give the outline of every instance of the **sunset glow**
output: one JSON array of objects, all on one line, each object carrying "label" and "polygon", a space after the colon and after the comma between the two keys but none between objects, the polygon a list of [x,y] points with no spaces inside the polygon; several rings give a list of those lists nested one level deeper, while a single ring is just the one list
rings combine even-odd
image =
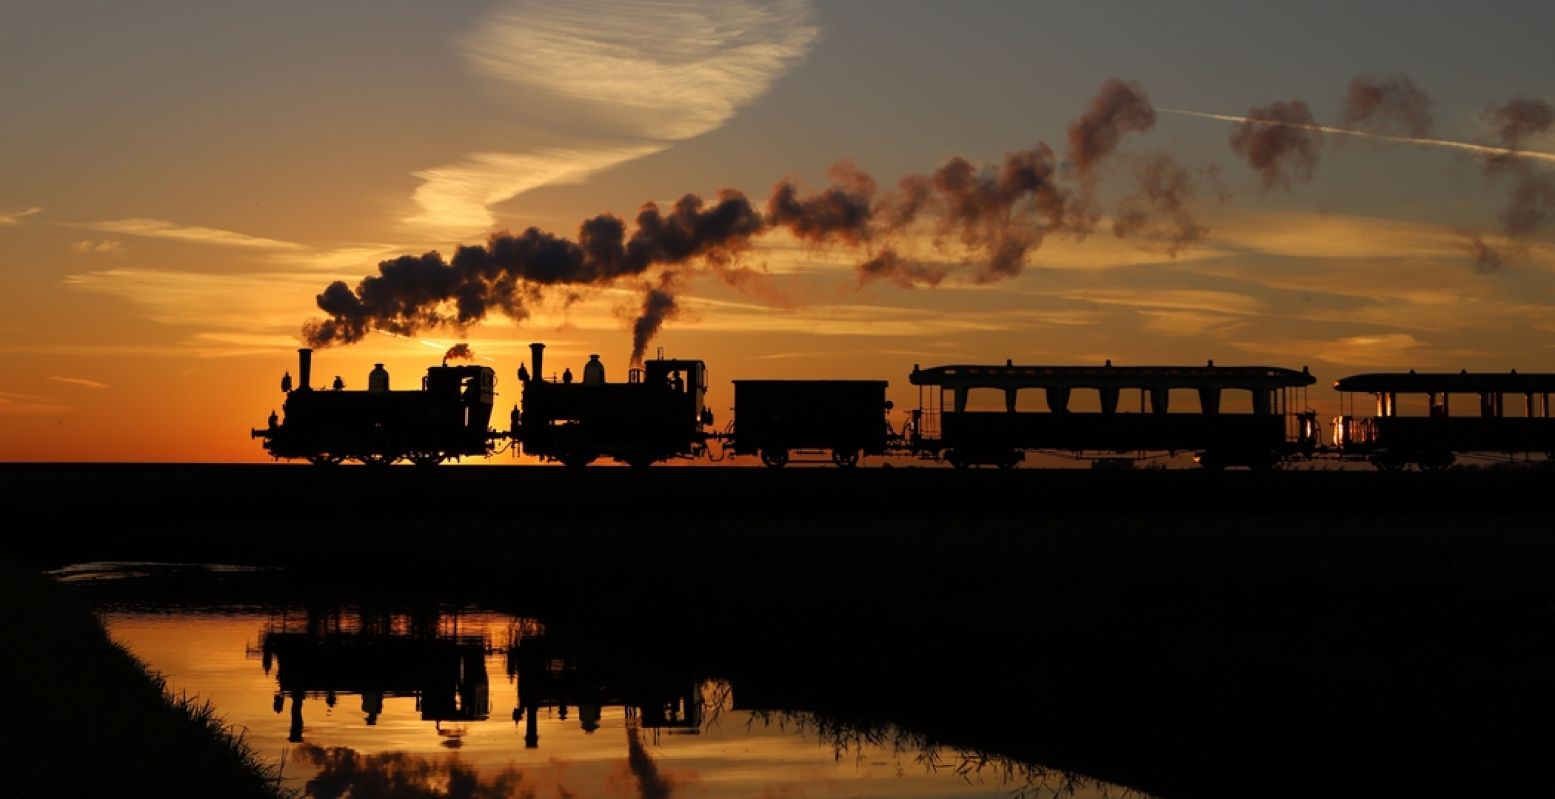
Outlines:
[{"label": "sunset glow", "polygon": [[[88,14],[53,5],[0,15],[9,168],[0,190],[0,251],[6,252],[0,365],[0,460],[267,461],[247,432],[277,408],[307,321],[329,317],[315,298],[336,280],[354,289],[386,260],[485,244],[493,233],[533,228],[576,242],[583,222],[609,213],[629,235],[645,202],[667,212],[687,193],[713,204],[726,188],[747,197],[763,228],[725,247],[600,278],[521,284],[522,312],[495,306],[472,324],[383,331],[317,353],[315,381],[364,388],[373,363],[384,363],[396,388],[411,388],[448,347],[464,341],[497,375],[497,416],[519,401],[516,373],[531,341],[548,342],[547,363],[576,372],[599,352],[612,380],[624,379],[645,292],[659,286],[676,300],[646,349],[709,364],[709,407],[727,420],[734,378],[888,379],[899,424],[917,397],[905,378],[916,363],[1271,363],[1317,374],[1311,405],[1326,417],[1339,406],[1327,383],[1353,371],[1555,371],[1555,246],[1549,226],[1555,124],[1534,114],[1555,95],[1540,32],[1554,21],[1543,6],[1473,16],[1410,7],[1412,36],[1394,37],[1394,14],[1379,7],[1344,11],[1345,29],[1316,64],[1302,53],[1328,17],[1304,9],[1232,8],[1182,19],[1148,3],[1113,9],[741,0],[735,3],[496,0],[457,10],[411,6],[375,10],[208,7],[168,16],[147,5],[103,6]],[[971,180],[990,180],[1022,154],[1052,182],[992,209],[943,192],[904,224],[884,221],[911,197],[911,175],[940,181],[963,158]],[[799,199],[865,184],[872,221],[850,232],[824,232],[768,211],[774,184],[790,180]],[[1096,163],[1078,162],[1071,127],[1116,80],[1136,83],[1155,111],[1115,130]],[[1428,109],[1378,105],[1362,127],[1347,123],[1346,86],[1375,74],[1421,90]],[[1254,109],[1298,99],[1311,124],[1185,109]],[[1227,143],[1245,127],[1289,127],[1312,140]]]}]

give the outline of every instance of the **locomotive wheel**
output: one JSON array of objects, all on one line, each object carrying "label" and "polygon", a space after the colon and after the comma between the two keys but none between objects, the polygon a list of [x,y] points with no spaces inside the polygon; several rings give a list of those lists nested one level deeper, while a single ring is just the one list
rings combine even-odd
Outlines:
[{"label": "locomotive wheel", "polygon": [[581,469],[588,466],[595,458],[590,455],[569,454],[561,457],[560,459],[565,466],[572,469]]},{"label": "locomotive wheel", "polygon": [[859,461],[859,451],[855,449],[834,449],[831,456],[834,464],[840,468],[848,469],[856,467]]},{"label": "locomotive wheel", "polygon": [[650,456],[632,456],[624,459],[628,466],[634,469],[645,469],[649,468],[655,463],[655,459]]},{"label": "locomotive wheel", "polygon": [[345,457],[330,453],[318,453],[320,454],[311,455],[307,458],[309,462],[317,466],[336,466],[343,462]]},{"label": "locomotive wheel", "polygon": [[433,467],[439,465],[445,460],[445,456],[441,453],[435,452],[420,452],[413,453],[408,457],[414,465],[422,467]]},{"label": "locomotive wheel", "polygon": [[376,453],[357,457],[364,465],[381,467],[391,465],[398,459],[398,455],[382,453]]},{"label": "locomotive wheel", "polygon": [[759,455],[763,463],[770,468],[780,468],[787,464],[789,459],[789,455],[787,449],[763,449]]}]

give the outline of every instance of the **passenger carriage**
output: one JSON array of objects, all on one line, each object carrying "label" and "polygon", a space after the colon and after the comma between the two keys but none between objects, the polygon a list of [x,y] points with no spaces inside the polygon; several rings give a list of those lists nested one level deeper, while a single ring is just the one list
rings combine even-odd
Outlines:
[{"label": "passenger carriage", "polygon": [[[1425,471],[1448,468],[1459,455],[1477,453],[1503,455],[1542,453],[1555,460],[1555,420],[1550,413],[1550,395],[1555,392],[1555,374],[1520,374],[1515,371],[1507,373],[1372,373],[1349,376],[1336,381],[1333,388],[1341,393],[1343,414],[1334,419],[1332,444],[1342,457],[1368,460],[1382,470],[1398,471],[1412,464]],[[1367,393],[1375,399],[1375,416],[1356,415],[1356,397]]]}]

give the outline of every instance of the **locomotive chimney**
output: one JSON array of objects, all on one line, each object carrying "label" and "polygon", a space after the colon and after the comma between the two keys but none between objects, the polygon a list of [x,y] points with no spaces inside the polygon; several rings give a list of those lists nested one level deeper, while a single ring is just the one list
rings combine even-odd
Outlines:
[{"label": "locomotive chimney", "polygon": [[529,345],[532,351],[532,380],[540,382],[544,382],[543,371],[543,351],[546,345],[542,343],[536,342]]},{"label": "locomotive chimney", "polygon": [[299,359],[298,389],[302,390],[310,390],[311,366],[311,360],[312,350],[309,348],[302,348],[298,349]]}]

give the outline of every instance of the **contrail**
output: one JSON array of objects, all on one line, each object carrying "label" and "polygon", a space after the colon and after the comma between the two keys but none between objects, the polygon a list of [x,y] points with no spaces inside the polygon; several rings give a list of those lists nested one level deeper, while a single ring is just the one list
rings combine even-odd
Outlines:
[{"label": "contrail", "polygon": [[1199,118],[1238,123],[1252,122],[1267,125],[1284,125],[1326,134],[1338,134],[1388,142],[1455,149],[1482,155],[1515,157],[1541,162],[1551,168],[1555,168],[1555,153],[1528,150],[1440,139],[1380,134],[1346,128],[1286,123],[1272,120],[1256,120],[1244,116],[1217,114],[1156,106],[1156,110],[1160,112]]}]

